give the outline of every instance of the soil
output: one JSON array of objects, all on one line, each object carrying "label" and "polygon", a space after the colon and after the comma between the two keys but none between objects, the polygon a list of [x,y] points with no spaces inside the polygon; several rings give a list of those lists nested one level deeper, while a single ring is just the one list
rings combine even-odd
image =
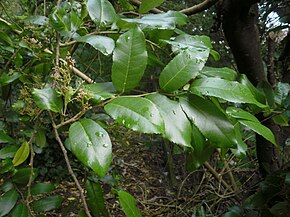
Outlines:
[{"label": "soil", "polygon": [[[115,141],[113,145],[113,162],[107,176],[101,181],[107,208],[111,216],[116,217],[121,217],[126,216],[122,210],[115,192],[121,189],[128,192],[135,197],[138,206],[141,211],[143,216],[154,217],[180,217],[203,216],[221,216],[230,207],[234,205],[239,205],[243,198],[251,191],[255,188],[255,183],[257,179],[257,170],[242,169],[236,166],[234,160],[229,161],[229,170],[222,166],[218,167],[213,165],[223,165],[220,161],[218,153],[208,162],[208,167],[201,167],[198,171],[188,172],[184,166],[186,157],[185,154],[174,155],[174,165],[176,181],[175,185],[170,182],[166,158],[166,154],[163,148],[162,141],[158,141],[154,137],[139,135],[143,138],[134,141],[146,141],[143,143],[139,143],[127,141],[123,145]],[[45,215],[48,216],[78,216],[78,213],[82,208],[79,198],[79,194],[73,182],[69,181],[61,181],[57,188],[56,194],[64,195],[65,199],[61,208],[55,212]],[[234,184],[230,180],[230,173],[235,177],[235,184],[239,187],[233,188]],[[222,180],[223,180],[230,189],[223,185]],[[221,175],[216,178],[214,172]]]}]

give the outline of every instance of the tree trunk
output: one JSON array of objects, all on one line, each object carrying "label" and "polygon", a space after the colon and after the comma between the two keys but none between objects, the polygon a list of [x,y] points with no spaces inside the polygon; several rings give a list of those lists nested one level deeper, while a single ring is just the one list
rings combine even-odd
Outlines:
[{"label": "tree trunk", "polygon": [[[261,53],[259,35],[257,24],[258,20],[258,7],[255,0],[223,0],[218,8],[219,12],[222,16],[222,25],[225,36],[233,54],[237,65],[238,71],[243,74],[246,74],[250,81],[255,85],[262,81],[267,81],[267,77],[264,68]],[[272,172],[278,168],[279,162],[276,151],[272,144],[257,134],[256,139],[256,149],[259,166],[262,175],[266,176],[267,173]],[[271,129],[275,135],[281,135],[280,128],[276,126],[270,121],[267,121],[262,123]],[[261,114],[257,117],[262,121],[263,119],[263,115]]]}]

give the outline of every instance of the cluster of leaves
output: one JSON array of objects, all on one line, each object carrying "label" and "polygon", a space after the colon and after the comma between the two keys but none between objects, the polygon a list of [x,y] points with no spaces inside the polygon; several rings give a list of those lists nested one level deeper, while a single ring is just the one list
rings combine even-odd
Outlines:
[{"label": "cluster of leaves", "polygon": [[[53,135],[62,146],[62,138],[66,138],[65,147],[72,152],[81,163],[92,170],[93,181],[88,180],[86,186],[89,207],[94,216],[109,216],[103,201],[96,203],[102,196],[102,190],[97,180],[105,176],[109,170],[112,158],[112,145],[109,133],[106,130],[106,123],[93,114],[101,109],[119,124],[129,129],[143,133],[158,134],[177,145],[189,154],[188,164],[192,171],[201,166],[218,147],[225,153],[231,149],[236,155],[245,155],[247,146],[243,141],[242,128],[246,127],[261,135],[277,146],[275,139],[271,131],[260,123],[252,114],[263,111],[269,116],[274,110],[283,113],[289,105],[289,85],[279,84],[271,96],[254,87],[244,75],[240,75],[230,68],[214,68],[204,66],[209,58],[219,59],[218,53],[212,49],[209,37],[188,35],[177,28],[178,25],[186,25],[187,17],[180,12],[170,11],[164,13],[133,18],[124,17],[116,13],[114,8],[108,0],[88,0],[86,4],[65,2],[54,8],[49,16],[32,16],[23,18],[22,27],[14,26],[1,20],[1,26],[5,31],[0,35],[1,57],[1,75],[0,80],[3,114],[8,116],[1,123],[0,139],[1,147],[0,152],[1,166],[0,173],[9,177],[1,189],[3,193],[0,199],[0,217],[10,213],[20,216],[27,216],[28,212],[45,212],[59,207],[64,199],[60,196],[52,196],[30,201],[34,194],[47,193],[55,190],[51,184],[32,184],[38,173],[33,164],[34,155],[51,148],[47,145],[48,135]],[[70,59],[72,54],[67,55],[70,46],[80,43],[88,44],[108,58],[112,57],[111,82],[83,84],[78,77],[70,75],[73,72],[88,81],[84,75],[75,68],[79,65]],[[154,49],[167,49],[171,48],[170,60],[161,71],[158,77],[159,88],[152,92],[144,92],[139,86],[148,65],[154,66],[163,61],[155,54]],[[141,216],[134,199],[130,194],[118,189],[120,203],[127,216]],[[152,4],[144,0],[139,12],[145,12],[163,2]],[[27,199],[23,198],[19,200],[18,186],[26,186]],[[282,114],[275,120],[282,124],[286,122],[289,114]],[[9,131],[10,124],[20,132]],[[34,37],[30,37],[33,31],[39,32]],[[50,63],[56,57],[55,67]],[[55,54],[50,50],[56,48]],[[59,36],[54,37],[54,31]],[[20,87],[21,92],[15,91]]]}]

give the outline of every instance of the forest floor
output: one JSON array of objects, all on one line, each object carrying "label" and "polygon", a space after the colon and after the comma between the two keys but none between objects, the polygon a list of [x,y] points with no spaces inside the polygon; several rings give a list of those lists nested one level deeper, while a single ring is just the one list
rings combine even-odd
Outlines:
[{"label": "forest floor", "polygon": [[[166,156],[163,146],[154,137],[139,135],[140,139],[136,140],[136,134],[134,141],[127,141],[123,144],[116,142],[113,145],[113,162],[110,170],[108,174],[102,181],[102,185],[107,208],[109,210],[110,216],[119,217],[125,216],[119,204],[118,199],[112,190],[112,184],[114,181],[114,189],[121,189],[126,191],[135,197],[138,206],[141,211],[143,216],[154,217],[163,217],[220,216],[227,211],[229,207],[240,204],[245,197],[256,188],[258,174],[256,170],[237,166],[233,158],[225,167],[225,162],[221,162],[217,153],[203,166],[198,170],[191,172],[186,171],[185,166],[185,154],[173,155],[175,184],[170,181]],[[65,199],[62,207],[57,212],[47,216],[78,216],[77,214],[81,208],[79,200],[79,194],[73,182],[69,181],[61,181],[55,193],[64,195]],[[135,141],[144,141],[144,143]]]}]

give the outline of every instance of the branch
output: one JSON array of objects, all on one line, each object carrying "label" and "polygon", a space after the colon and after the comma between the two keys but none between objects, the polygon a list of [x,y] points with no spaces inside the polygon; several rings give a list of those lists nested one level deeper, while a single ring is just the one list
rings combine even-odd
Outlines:
[{"label": "branch", "polygon": [[198,13],[199,13],[208,9],[220,0],[206,0],[201,3],[196,5],[189,8],[187,8],[179,11],[187,15],[192,15]]},{"label": "branch", "polygon": [[[82,72],[76,68],[72,66],[70,66],[70,68],[76,75],[84,80],[88,83],[91,84],[95,82],[89,77]],[[66,64],[68,63],[64,60],[60,58],[60,61],[64,63],[65,64]]]},{"label": "branch", "polygon": [[[220,0],[206,0],[201,3],[193,6],[192,7],[181,10],[179,11],[187,15],[191,15],[202,12],[203,11],[208,9]],[[130,2],[134,5],[140,8],[141,2],[137,0],[130,0]],[[164,12],[156,8],[154,8],[149,11],[156,14]],[[253,1],[260,1],[258,0],[250,0]]]},{"label": "branch", "polygon": [[57,126],[54,121],[51,113],[49,113],[52,123],[55,136],[56,139],[63,153],[65,160],[69,173],[73,179],[75,183],[77,188],[79,191],[80,195],[84,208],[84,210],[86,214],[88,217],[92,217],[92,215],[91,215],[88,207],[86,201],[85,197],[83,191],[84,193],[84,191],[75,175],[73,171],[68,157],[67,152],[63,143],[61,139],[57,130]]}]

